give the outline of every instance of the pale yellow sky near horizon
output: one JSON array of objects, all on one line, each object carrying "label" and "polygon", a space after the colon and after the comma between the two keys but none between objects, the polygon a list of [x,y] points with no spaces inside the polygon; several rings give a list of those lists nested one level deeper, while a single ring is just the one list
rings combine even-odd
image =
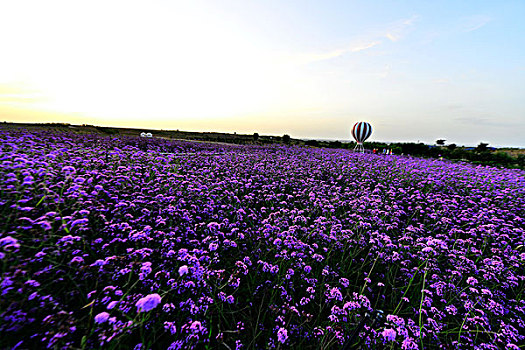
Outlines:
[{"label": "pale yellow sky near horizon", "polygon": [[[306,115],[323,106],[315,97],[315,88],[310,81],[299,73],[294,60],[284,54],[271,54],[251,42],[223,19],[207,14],[202,8],[182,5],[176,12],[165,12],[163,7],[155,3],[147,7],[130,4],[116,23],[114,16],[123,8],[120,2],[108,2],[103,13],[99,7],[73,2],[58,2],[62,12],[70,14],[66,18],[54,7],[42,2],[33,2],[33,12],[27,13],[23,5],[11,5],[10,10],[20,16],[3,17],[0,28],[4,33],[11,28],[12,36],[2,36],[8,47],[18,51],[16,55],[2,58],[0,69],[0,115],[9,120],[24,122],[65,122],[120,126],[131,126],[164,129],[184,129],[230,131],[237,125],[240,132],[257,131],[275,133],[290,126],[286,120],[297,115]],[[30,27],[19,21],[22,14]],[[277,127],[267,127],[276,121]]]},{"label": "pale yellow sky near horizon", "polygon": [[[248,50],[243,38],[211,16],[204,18],[191,7],[174,12],[163,12],[163,8],[155,6],[129,6],[123,9],[120,2],[107,2],[102,13],[101,7],[73,2],[60,2],[58,7],[49,6],[47,2],[34,2],[35,9],[28,14],[22,6],[12,5],[12,11],[24,16],[26,23],[20,23],[17,16],[3,17],[1,27],[3,34],[11,30],[11,36],[3,35],[3,42],[17,54],[2,58],[0,69],[3,90],[13,90],[11,95],[4,93],[3,102],[19,110],[53,112],[86,116],[97,119],[118,121],[147,119],[151,116],[177,119],[218,117],[235,115],[272,104],[278,95],[274,79],[283,73],[274,65],[263,59],[261,53]],[[127,12],[117,22],[114,17],[122,10]],[[197,23],[191,19],[198,15],[202,19]],[[62,16],[57,7],[70,16]]]}]

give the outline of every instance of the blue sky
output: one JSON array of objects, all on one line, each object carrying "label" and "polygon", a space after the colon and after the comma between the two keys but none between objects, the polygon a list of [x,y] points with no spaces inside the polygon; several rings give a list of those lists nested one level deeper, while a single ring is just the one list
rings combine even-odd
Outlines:
[{"label": "blue sky", "polygon": [[420,141],[431,143],[440,138],[459,145],[475,145],[483,141],[498,146],[525,146],[525,25],[522,18],[525,13],[525,1],[201,1],[21,1],[0,3],[0,43],[8,55],[0,55],[0,120],[43,122],[51,121],[151,128],[288,135],[292,137],[349,140],[351,126],[358,121],[369,121],[374,127],[371,141]]}]

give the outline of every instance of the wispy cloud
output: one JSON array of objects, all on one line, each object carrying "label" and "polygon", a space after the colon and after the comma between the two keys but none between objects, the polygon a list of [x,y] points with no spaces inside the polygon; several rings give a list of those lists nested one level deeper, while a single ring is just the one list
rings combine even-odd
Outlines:
[{"label": "wispy cloud", "polygon": [[397,21],[393,23],[389,26],[385,32],[384,36],[393,42],[398,41],[404,37],[410,29],[417,21],[419,18],[418,14],[409,18]]},{"label": "wispy cloud", "polygon": [[0,84],[0,103],[13,104],[26,104],[43,101],[47,98],[40,92],[36,90],[30,88],[23,84],[19,83],[10,83],[6,84]]},{"label": "wispy cloud", "polygon": [[309,53],[297,55],[297,57],[300,61],[304,61],[304,63],[307,63],[320,61],[327,60],[339,57],[348,52],[348,50],[342,49],[337,49],[339,50],[328,51],[330,52],[318,53]]},{"label": "wispy cloud", "polygon": [[382,29],[366,34],[363,38],[356,40],[351,44],[345,47],[324,52],[304,53],[289,55],[285,60],[300,64],[307,64],[337,58],[347,54],[362,52],[379,46],[384,42],[384,38],[386,38],[393,42],[396,42],[402,39],[407,34],[410,29],[419,18],[419,16],[415,15],[409,18],[404,19],[385,25]]},{"label": "wispy cloud", "polygon": [[366,42],[360,42],[345,48],[337,49],[325,52],[311,53],[303,53],[290,55],[285,58],[286,61],[290,61],[301,64],[306,64],[333,59],[344,55],[350,53],[355,53],[367,50],[372,48],[381,44],[381,41],[377,40]]},{"label": "wispy cloud", "polygon": [[39,101],[43,100],[43,97],[38,95],[32,94],[0,94],[0,102],[30,102]]},{"label": "wispy cloud", "polygon": [[483,27],[489,23],[494,20],[492,18],[486,15],[472,15],[474,16],[470,16],[463,19],[463,29],[467,32],[469,32],[477,30]]},{"label": "wispy cloud", "polygon": [[351,52],[357,52],[369,49],[381,44],[381,41],[377,40],[376,41],[372,41],[365,44],[359,45],[357,45],[349,50]]}]

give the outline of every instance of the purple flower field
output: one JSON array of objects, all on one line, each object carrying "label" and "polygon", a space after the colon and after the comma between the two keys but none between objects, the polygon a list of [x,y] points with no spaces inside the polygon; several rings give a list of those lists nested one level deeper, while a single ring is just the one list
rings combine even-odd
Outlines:
[{"label": "purple flower field", "polygon": [[404,157],[356,154],[345,150],[310,149],[280,146],[233,146],[163,140],[1,129],[0,217],[0,348],[36,349],[40,348],[181,349],[341,349],[346,342],[349,349],[524,349],[525,337],[525,172]]}]

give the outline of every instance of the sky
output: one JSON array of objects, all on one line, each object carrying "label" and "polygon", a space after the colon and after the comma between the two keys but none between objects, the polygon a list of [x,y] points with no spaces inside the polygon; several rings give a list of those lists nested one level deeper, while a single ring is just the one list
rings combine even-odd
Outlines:
[{"label": "sky", "polygon": [[445,139],[447,144],[472,145],[485,142],[493,146],[525,147],[525,1],[428,1],[422,0],[406,1],[214,0],[82,1],[0,0],[0,121],[21,122],[56,122],[170,130],[207,131],[288,135],[294,138],[327,139],[349,141],[351,128],[356,122],[367,121],[374,127],[370,141],[434,143],[438,139]]}]

